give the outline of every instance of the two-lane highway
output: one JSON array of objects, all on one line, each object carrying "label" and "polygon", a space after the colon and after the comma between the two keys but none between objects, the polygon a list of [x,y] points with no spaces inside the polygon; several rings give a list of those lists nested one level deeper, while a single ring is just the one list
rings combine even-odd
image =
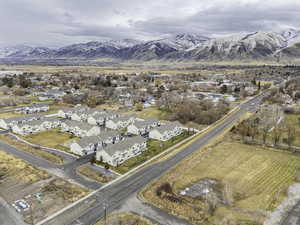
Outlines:
[{"label": "two-lane highway", "polygon": [[83,200],[78,202],[53,216],[38,224],[53,225],[73,225],[77,224],[94,225],[98,220],[104,216],[105,208],[110,212],[122,205],[129,197],[138,192],[148,184],[154,181],[180,162],[207,144],[211,140],[218,136],[235,122],[241,118],[246,112],[255,110],[263,98],[268,92],[262,94],[245,103],[241,104],[240,109],[231,114],[216,127],[208,132],[199,139],[181,151],[175,154],[168,159],[157,163],[151,164],[141,169],[129,176],[125,177],[117,182],[111,184],[100,189],[99,190]]}]

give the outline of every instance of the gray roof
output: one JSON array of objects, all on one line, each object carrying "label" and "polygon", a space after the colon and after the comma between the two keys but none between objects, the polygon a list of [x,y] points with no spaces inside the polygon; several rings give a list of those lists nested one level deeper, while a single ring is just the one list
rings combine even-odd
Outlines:
[{"label": "gray roof", "polygon": [[152,118],[150,119],[149,119],[142,121],[136,121],[132,124],[138,128],[144,128],[148,126],[155,124],[153,123],[158,123],[159,121],[159,120]]},{"label": "gray roof", "polygon": [[14,122],[14,121],[18,122],[27,121],[33,119],[40,119],[44,118],[44,116],[39,114],[33,114],[31,115],[26,115],[22,116],[14,117],[3,119],[6,123]]},{"label": "gray roof", "polygon": [[183,127],[180,123],[176,121],[177,122],[169,122],[160,126],[159,126],[153,129],[160,131],[158,132],[164,133],[166,131],[172,130],[177,127]]},{"label": "gray roof", "polygon": [[86,147],[91,144],[95,144],[101,141],[100,137],[96,136],[91,136],[87,137],[84,137],[79,141],[76,143],[83,148]]},{"label": "gray roof", "polygon": [[92,108],[94,109],[90,109],[85,112],[88,114],[100,114],[106,112],[104,110],[96,108]]},{"label": "gray roof", "polygon": [[24,106],[23,108],[28,107],[40,107],[49,106],[49,104],[44,102],[35,102],[37,103],[32,103],[32,104],[28,106]]},{"label": "gray roof", "polygon": [[44,94],[51,95],[63,95],[66,93],[64,91],[56,90],[50,90],[48,91]]},{"label": "gray roof", "polygon": [[132,118],[135,118],[135,116],[129,115],[123,115],[120,117],[118,117],[111,120],[116,123],[120,121],[127,121]]},{"label": "gray roof", "polygon": [[60,121],[56,118],[48,118],[44,117],[46,118],[42,118],[38,120],[27,121],[22,124],[22,125],[26,125],[33,126],[38,125],[38,126],[42,124],[43,123],[48,121],[49,122],[55,122]]},{"label": "gray roof", "polygon": [[32,126],[37,126],[35,125],[39,126],[45,121],[42,120],[34,120],[32,121],[28,121],[21,124],[20,126],[27,126],[25,125]]},{"label": "gray roof", "polygon": [[64,122],[67,126],[72,127],[78,127],[83,130],[89,130],[96,126],[94,126],[87,123],[75,121],[73,120],[69,120]]},{"label": "gray roof", "polygon": [[106,112],[102,112],[104,113],[99,113],[92,115],[91,115],[94,119],[98,120],[97,119],[105,118],[109,116]]},{"label": "gray roof", "polygon": [[114,131],[109,131],[105,132],[101,132],[99,136],[101,140],[105,140],[112,137],[116,137],[120,135],[118,132]]},{"label": "gray roof", "polygon": [[140,144],[147,141],[146,140],[146,139],[140,136],[134,136],[136,137],[128,138],[122,141],[112,145],[110,145],[103,149],[108,155],[112,156],[117,152],[123,152],[132,146],[137,143]]},{"label": "gray roof", "polygon": [[89,107],[85,106],[76,106],[73,108],[67,108],[61,109],[62,111],[66,113],[71,112],[75,113],[80,112],[84,112],[89,110]]}]

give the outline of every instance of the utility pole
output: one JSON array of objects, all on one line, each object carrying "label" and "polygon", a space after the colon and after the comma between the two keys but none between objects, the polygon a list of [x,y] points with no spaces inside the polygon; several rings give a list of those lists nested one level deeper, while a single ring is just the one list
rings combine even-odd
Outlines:
[{"label": "utility pole", "polygon": [[33,208],[33,201],[31,201],[29,202],[30,206],[29,204],[30,210],[30,219],[31,225],[34,225],[34,221]]},{"label": "utility pole", "polygon": [[103,205],[104,211],[104,219],[105,225],[107,225],[107,205],[106,200]]}]

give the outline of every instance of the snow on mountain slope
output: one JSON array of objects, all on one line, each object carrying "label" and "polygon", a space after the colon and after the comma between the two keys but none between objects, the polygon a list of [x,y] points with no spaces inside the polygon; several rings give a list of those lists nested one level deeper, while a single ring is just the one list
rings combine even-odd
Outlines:
[{"label": "snow on mountain slope", "polygon": [[283,38],[284,37],[287,43],[287,47],[292,45],[297,42],[300,42],[300,30],[292,29],[286,29],[288,30],[281,31],[280,34]]},{"label": "snow on mountain slope", "polygon": [[285,54],[292,53],[291,55],[298,55],[298,45],[294,45],[300,42],[300,30],[292,29],[287,29],[279,32],[256,32],[232,35],[213,39],[203,36],[195,34],[188,34],[184,33],[171,36],[170,38],[158,39],[150,41],[142,41],[130,39],[94,41],[85,43],[73,44],[56,49],[52,49],[44,47],[36,47],[22,46],[4,47],[0,48],[0,58],[74,58],[78,57],[87,58],[98,58],[105,57],[126,59],[138,59],[142,60],[161,59],[203,59],[207,60],[212,59],[229,59],[260,58],[272,56],[285,49],[291,47],[291,48],[285,51]]},{"label": "snow on mountain slope", "polygon": [[234,35],[227,37],[223,37],[210,40],[205,42],[193,49],[188,52],[192,58],[199,59],[209,59],[213,58],[220,59],[225,59],[254,58],[265,57],[271,55],[277,50],[282,48],[286,46],[286,42],[285,38],[278,34],[273,32],[253,32],[255,33]]},{"label": "snow on mountain slope", "polygon": [[19,54],[24,55],[29,55],[27,54],[33,50],[33,48],[32,47],[21,45],[17,45],[19,46],[14,46],[4,47],[0,48],[0,58],[9,57]]}]

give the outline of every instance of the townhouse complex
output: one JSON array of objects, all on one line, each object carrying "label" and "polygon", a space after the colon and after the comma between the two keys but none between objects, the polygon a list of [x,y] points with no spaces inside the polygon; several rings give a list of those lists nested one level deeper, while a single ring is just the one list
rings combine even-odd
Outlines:
[{"label": "townhouse complex", "polygon": [[58,110],[57,117],[48,117],[38,114],[27,115],[5,119],[0,119],[0,128],[12,131],[15,134],[23,136],[53,129],[59,129],[59,131],[69,133],[79,138],[79,141],[70,143],[70,151],[75,154],[81,156],[96,153],[96,160],[116,166],[131,158],[136,156],[147,150],[147,143],[148,139],[153,139],[161,141],[166,141],[181,134],[185,128],[178,122],[161,123],[158,119],[148,119],[144,120],[133,115],[126,115],[120,114],[114,111],[95,109],[79,105],[72,108]]}]

